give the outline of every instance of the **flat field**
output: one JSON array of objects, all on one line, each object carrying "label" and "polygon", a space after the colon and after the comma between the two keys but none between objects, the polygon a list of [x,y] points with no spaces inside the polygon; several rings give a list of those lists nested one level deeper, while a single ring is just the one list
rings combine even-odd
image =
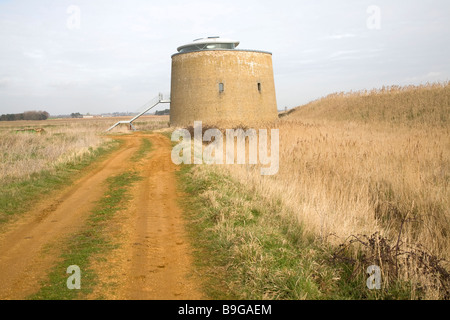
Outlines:
[{"label": "flat field", "polygon": [[[121,126],[109,134],[104,131],[120,119],[78,119],[8,122],[0,122],[0,299],[196,299],[205,298],[262,299],[450,299],[450,293],[450,85],[446,83],[409,87],[389,87],[378,90],[333,94],[285,113],[274,123],[242,124],[243,129],[279,129],[279,171],[273,176],[260,176],[260,165],[173,165],[168,116],[142,117],[135,124],[139,132],[131,132]],[[82,290],[67,290],[65,268],[77,264],[83,271]],[[368,268],[378,267],[379,290],[368,287]],[[230,128],[224,123],[218,129]]]}]

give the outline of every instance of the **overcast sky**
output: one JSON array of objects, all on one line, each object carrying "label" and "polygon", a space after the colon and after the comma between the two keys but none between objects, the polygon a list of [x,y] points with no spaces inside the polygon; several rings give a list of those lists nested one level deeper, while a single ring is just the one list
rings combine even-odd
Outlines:
[{"label": "overcast sky", "polygon": [[[403,85],[450,80],[450,0],[369,0],[296,0],[292,1],[276,0],[177,1],[129,0],[50,0],[28,1],[0,0],[0,113],[17,113],[29,110],[45,110],[54,115],[76,112],[95,114],[118,111],[135,111],[160,92],[170,93],[171,56],[179,46],[200,37],[219,36],[239,40],[241,49],[258,49],[272,52],[278,108],[298,106],[333,92],[375,88],[396,84]],[[163,104],[158,110],[168,107]]]}]

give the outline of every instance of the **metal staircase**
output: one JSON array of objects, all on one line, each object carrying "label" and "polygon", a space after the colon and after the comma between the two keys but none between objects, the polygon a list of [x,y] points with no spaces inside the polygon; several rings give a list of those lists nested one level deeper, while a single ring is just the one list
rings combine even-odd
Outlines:
[{"label": "metal staircase", "polygon": [[120,121],[115,124],[105,131],[107,132],[111,131],[113,129],[117,126],[121,124],[126,124],[129,126],[130,130],[136,130],[134,126],[133,127],[133,122],[140,117],[159,104],[168,103],[170,103],[170,96],[169,98],[165,98],[163,94],[159,92],[158,96],[153,99],[144,105],[141,109],[145,109],[141,112],[140,112],[130,120]]}]

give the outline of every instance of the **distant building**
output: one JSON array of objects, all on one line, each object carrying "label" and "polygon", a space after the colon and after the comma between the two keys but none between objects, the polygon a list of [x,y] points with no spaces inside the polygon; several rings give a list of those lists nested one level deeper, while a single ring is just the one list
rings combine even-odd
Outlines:
[{"label": "distant building", "polygon": [[194,121],[202,121],[206,123],[215,123],[223,120],[239,123],[243,123],[256,120],[269,121],[277,119],[277,109],[272,60],[272,54],[269,52],[253,50],[238,50],[239,41],[214,37],[199,39],[177,48],[178,53],[172,55],[171,96],[170,121],[172,126],[192,125]]}]

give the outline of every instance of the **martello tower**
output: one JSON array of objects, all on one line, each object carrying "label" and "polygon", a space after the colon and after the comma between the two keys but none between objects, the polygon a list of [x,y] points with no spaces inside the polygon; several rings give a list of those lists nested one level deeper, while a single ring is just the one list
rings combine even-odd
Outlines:
[{"label": "martello tower", "polygon": [[246,123],[254,121],[274,121],[277,117],[277,110],[272,60],[272,53],[263,51],[235,49],[239,45],[238,41],[216,37],[195,40],[191,43],[178,47],[178,53],[172,55],[171,95],[170,122],[172,126],[193,125],[193,121],[202,121],[206,123],[215,123],[223,121],[238,123]]}]

